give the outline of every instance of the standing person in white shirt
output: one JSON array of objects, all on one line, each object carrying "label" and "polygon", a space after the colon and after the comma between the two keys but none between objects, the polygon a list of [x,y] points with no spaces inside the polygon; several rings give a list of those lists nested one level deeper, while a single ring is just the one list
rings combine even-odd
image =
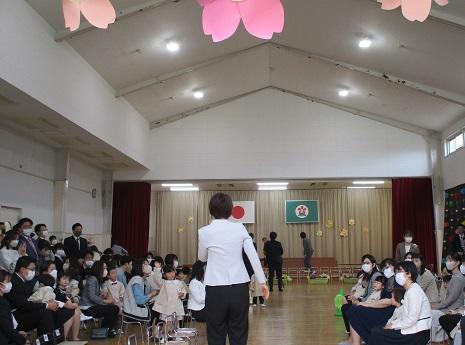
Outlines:
[{"label": "standing person in white shirt", "polygon": [[217,193],[211,199],[209,205],[210,214],[215,218],[210,225],[204,227],[199,230],[199,237],[198,256],[201,261],[207,262],[207,266],[204,281],[206,288],[207,336],[209,345],[224,345],[228,336],[230,345],[246,345],[248,337],[248,321],[249,299],[248,284],[250,280],[242,256],[242,251],[244,250],[252,266],[257,280],[265,298],[270,297],[265,276],[251,238],[243,224],[229,222],[228,219],[231,215],[233,205],[231,197],[223,193]]},{"label": "standing person in white shirt", "polygon": [[191,278],[189,285],[189,290],[188,309],[192,311],[192,315],[196,321],[201,322],[206,322],[205,298],[206,294],[204,282],[205,268],[205,264],[201,261],[196,261],[192,267]]},{"label": "standing person in white shirt", "polygon": [[404,261],[399,264],[395,279],[397,283],[406,289],[402,304],[404,309],[402,314],[396,319],[389,323],[383,328],[374,328],[371,333],[370,344],[383,345],[425,345],[430,341],[431,318],[431,309],[430,304],[425,294],[419,285],[415,282],[418,275],[416,266],[411,262]]}]

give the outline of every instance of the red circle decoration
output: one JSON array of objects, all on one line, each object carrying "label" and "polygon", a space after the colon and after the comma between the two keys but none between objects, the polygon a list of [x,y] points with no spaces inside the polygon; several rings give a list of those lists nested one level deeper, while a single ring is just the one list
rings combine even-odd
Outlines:
[{"label": "red circle decoration", "polygon": [[236,219],[240,219],[244,217],[245,213],[245,211],[243,207],[239,206],[234,206],[232,210],[232,217]]}]

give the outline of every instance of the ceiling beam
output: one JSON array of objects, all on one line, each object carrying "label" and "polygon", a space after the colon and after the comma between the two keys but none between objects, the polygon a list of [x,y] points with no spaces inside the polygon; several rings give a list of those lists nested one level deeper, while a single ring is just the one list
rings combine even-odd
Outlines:
[{"label": "ceiling beam", "polygon": [[247,92],[215,102],[184,112],[172,115],[160,120],[152,121],[150,125],[151,130],[179,120],[199,113],[234,101],[239,99],[268,89],[275,90],[295,96],[306,100],[324,105],[362,117],[366,118],[394,127],[423,136],[428,136],[435,132],[433,131],[397,120],[391,119],[381,115],[346,106],[319,98],[287,89],[274,86],[267,86]]},{"label": "ceiling beam", "polygon": [[153,78],[139,82],[117,90],[116,93],[116,97],[126,96],[127,95],[133,93],[151,86],[161,84],[165,82],[182,76],[205,68],[222,62],[268,45],[270,43],[264,43],[240,50],[217,57],[209,59],[193,65],[183,68],[179,70],[159,75]]},{"label": "ceiling beam", "polygon": [[[117,11],[116,15],[116,19],[115,23],[126,18],[136,15],[140,13],[166,5],[174,2],[178,2],[181,0],[148,0],[141,4],[136,5]],[[90,31],[98,29],[86,21],[81,23],[80,27],[74,31],[70,31],[67,29],[60,30],[56,32],[55,39],[56,42],[60,42],[72,38]]]}]

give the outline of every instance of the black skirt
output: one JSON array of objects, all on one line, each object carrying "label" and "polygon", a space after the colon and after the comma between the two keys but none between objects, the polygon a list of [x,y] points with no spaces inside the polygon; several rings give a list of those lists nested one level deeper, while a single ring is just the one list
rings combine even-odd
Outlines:
[{"label": "black skirt", "polygon": [[60,308],[60,309],[53,313],[54,320],[55,324],[55,327],[58,328],[62,329],[64,324],[65,323],[74,316],[75,310],[73,309]]},{"label": "black skirt", "polygon": [[426,330],[418,332],[418,333],[403,335],[400,330],[388,330],[381,327],[376,327],[372,329],[372,330],[370,339],[368,343],[370,345],[425,345],[429,342],[430,336],[430,330]]}]

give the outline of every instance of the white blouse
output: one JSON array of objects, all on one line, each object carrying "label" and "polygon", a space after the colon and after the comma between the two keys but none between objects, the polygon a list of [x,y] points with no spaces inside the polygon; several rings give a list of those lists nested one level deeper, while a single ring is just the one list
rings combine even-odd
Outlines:
[{"label": "white blouse", "polygon": [[8,249],[4,246],[0,251],[0,269],[4,270],[12,274],[14,271],[17,261],[20,257],[18,251],[15,249]]},{"label": "white blouse", "polygon": [[189,286],[189,290],[188,309],[196,311],[199,311],[205,308],[205,300],[206,292],[204,283],[195,279],[194,279],[190,282]]}]

